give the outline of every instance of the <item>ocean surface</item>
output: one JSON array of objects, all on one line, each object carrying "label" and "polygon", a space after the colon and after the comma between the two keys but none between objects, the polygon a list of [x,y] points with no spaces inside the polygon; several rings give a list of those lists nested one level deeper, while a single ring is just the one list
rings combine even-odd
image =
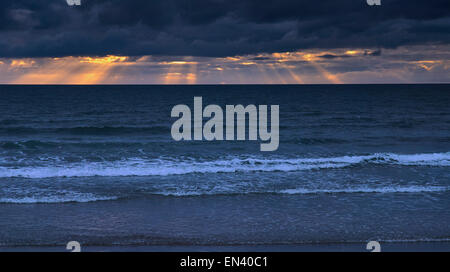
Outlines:
[{"label": "ocean surface", "polygon": [[[64,246],[68,241],[77,240],[83,245],[99,246],[200,245],[204,246],[324,244],[331,243],[356,243],[374,240],[386,242],[450,242],[450,85],[316,85],[312,86],[244,85],[221,86],[0,86],[0,246]],[[178,104],[187,104],[193,109],[193,96],[202,96],[204,105],[280,105],[280,144],[277,152],[259,152],[260,141],[174,141],[169,133],[175,118],[170,117],[172,107]]]}]

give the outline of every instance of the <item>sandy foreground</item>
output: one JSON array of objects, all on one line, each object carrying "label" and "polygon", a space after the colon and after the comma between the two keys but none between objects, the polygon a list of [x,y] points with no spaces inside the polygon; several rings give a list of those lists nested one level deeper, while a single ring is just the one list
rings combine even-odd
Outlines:
[{"label": "sandy foreground", "polygon": [[[292,245],[264,245],[242,246],[88,246],[82,247],[82,251],[89,252],[369,252],[364,244],[354,243],[346,244],[314,244]],[[381,243],[381,251],[390,252],[450,252],[450,242],[415,242],[399,243],[396,242],[392,243]],[[70,252],[64,246],[58,247],[55,246],[51,247],[0,247],[0,252]]]}]

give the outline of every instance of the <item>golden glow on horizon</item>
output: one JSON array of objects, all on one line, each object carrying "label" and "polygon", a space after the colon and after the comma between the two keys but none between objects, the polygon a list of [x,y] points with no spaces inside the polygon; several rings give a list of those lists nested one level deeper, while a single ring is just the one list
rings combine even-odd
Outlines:
[{"label": "golden glow on horizon", "polygon": [[[166,71],[161,78],[160,83],[169,84],[196,84],[198,81],[198,72],[197,70],[198,62],[189,60],[166,61],[152,62],[150,56],[145,56],[140,58],[134,62],[129,62],[129,57],[108,55],[104,57],[74,57],[52,58],[42,62],[38,66],[34,60],[22,59],[11,61],[10,67],[21,68],[29,68],[35,65],[38,67],[28,70],[24,70],[22,74],[9,83],[18,84],[83,84],[116,83],[120,82],[121,76],[120,72],[112,75],[114,70],[123,69],[129,66],[141,65],[150,62],[163,67],[167,66]],[[306,61],[314,66],[327,81],[334,83],[341,83],[338,77],[330,73],[320,65],[315,62],[319,53],[285,52],[280,53],[274,53],[267,55],[226,57],[228,58],[211,59],[214,61],[223,60],[222,66],[228,61],[247,67],[255,66],[260,73],[264,83],[271,84],[285,84],[290,83],[301,84],[305,83],[301,76],[294,71],[295,66],[285,64],[285,62],[292,61]],[[239,71],[239,67],[233,67],[232,69],[236,70],[235,75],[241,84],[249,81]],[[223,77],[222,71],[226,70],[222,67],[214,67],[211,70],[221,71],[221,77]],[[247,59],[256,59],[259,57],[263,61],[255,61]],[[265,62],[264,60],[271,59],[272,56],[272,61]]]},{"label": "golden glow on horizon", "polygon": [[193,61],[188,61],[182,60],[184,61],[178,61],[160,62],[157,64],[164,65],[168,65],[169,68],[163,79],[164,84],[197,84],[197,62]]},{"label": "golden glow on horizon", "polygon": [[22,68],[28,68],[33,66],[36,62],[33,60],[24,59],[26,60],[19,59],[21,60],[12,60],[10,67],[15,68],[19,67]]},{"label": "golden glow on horizon", "polygon": [[[128,60],[128,57],[116,56],[107,56],[102,58],[86,57],[74,57],[54,58],[40,65],[35,69],[30,69],[14,80],[10,83],[17,84],[97,84],[109,79],[109,74],[113,69],[119,65],[126,65],[125,61]],[[13,60],[11,63],[11,67],[24,67],[23,61],[19,60]]]},{"label": "golden glow on horizon", "polygon": [[[198,68],[199,62],[193,61],[191,56],[184,60],[166,61],[153,61],[151,56],[144,56],[133,62],[126,56],[116,56],[110,55],[103,57],[74,57],[50,58],[38,62],[28,59],[12,60],[10,66],[16,68],[30,68],[21,70],[22,74],[9,83],[20,84],[93,84],[106,83],[110,84],[119,83],[128,67],[148,64],[159,65],[162,73],[158,82],[166,84],[195,84],[199,81]],[[249,69],[253,66],[257,68],[263,83],[274,84],[286,84],[290,83],[301,84],[305,83],[301,75],[296,72],[295,62],[306,62],[314,66],[321,76],[330,83],[342,83],[338,76],[327,71],[322,64],[318,63],[321,52],[280,52],[282,53],[262,54],[254,56],[240,56],[221,58],[211,58],[211,62],[221,66],[202,68],[201,73],[215,70],[220,72],[220,77],[223,77],[224,66],[235,63]],[[247,83],[248,80],[240,70],[239,66],[231,66],[231,70],[235,70],[234,77],[240,83]],[[258,83],[257,78],[252,78],[250,82]],[[219,82],[226,82],[226,79],[222,80]],[[288,65],[288,61],[294,63]],[[211,66],[207,62],[206,67]]]},{"label": "golden glow on horizon", "polygon": [[109,55],[105,57],[82,57],[80,60],[81,63],[103,64],[108,64],[118,62],[123,62],[129,59],[125,56],[117,56]]},{"label": "golden glow on horizon", "polygon": [[361,51],[357,50],[349,50],[345,52],[345,54],[350,55],[355,55],[361,53]]},{"label": "golden glow on horizon", "polygon": [[[310,50],[291,52],[280,52],[216,58],[200,57],[193,57],[165,58],[161,56],[150,56],[134,57],[109,55],[104,57],[85,56],[81,57],[71,57],[8,59],[4,58],[0,59],[0,82],[18,84],[101,84],[134,83],[168,84],[227,83],[243,84],[248,83],[282,84],[329,83],[338,84],[356,82],[360,78],[382,82],[385,78],[403,82],[411,82],[411,75],[412,71],[424,73],[431,72],[441,73],[449,69],[450,62],[445,59],[436,60],[432,58],[400,61],[394,58],[390,63],[395,63],[399,68],[381,68],[376,71],[372,70],[358,71],[346,71],[342,68],[355,62],[364,61],[369,66],[378,59],[388,56],[389,52],[384,53],[380,58],[366,57],[368,49],[348,50],[341,49],[325,51]],[[339,57],[333,58],[324,58],[325,54],[332,54]],[[344,55],[353,56],[346,58],[338,58]]]}]

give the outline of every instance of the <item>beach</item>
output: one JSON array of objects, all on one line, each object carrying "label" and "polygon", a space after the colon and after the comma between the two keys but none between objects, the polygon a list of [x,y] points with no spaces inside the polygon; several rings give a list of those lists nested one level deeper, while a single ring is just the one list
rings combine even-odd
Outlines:
[{"label": "beach", "polygon": [[[312,244],[310,245],[277,245],[267,246],[263,245],[257,246],[114,246],[103,247],[99,246],[87,246],[82,248],[82,252],[194,252],[198,253],[209,252],[366,252],[371,253],[366,249],[364,245],[358,244],[332,244],[316,245]],[[414,242],[412,243],[390,243],[382,244],[382,252],[450,252],[450,242]],[[59,247],[12,247],[0,248],[0,252],[71,252],[65,249],[64,245]]]},{"label": "beach", "polygon": [[[368,241],[380,241],[383,251],[449,251],[450,227],[450,125],[448,85],[323,85],[135,86],[0,86],[0,247],[0,251],[64,251],[68,241],[78,241],[86,251],[364,251]],[[174,141],[170,132],[175,119],[170,117],[172,107],[179,104],[192,104],[194,96],[202,96],[204,104],[233,105],[280,105],[279,148],[273,152],[261,152],[259,143],[252,141]]]}]

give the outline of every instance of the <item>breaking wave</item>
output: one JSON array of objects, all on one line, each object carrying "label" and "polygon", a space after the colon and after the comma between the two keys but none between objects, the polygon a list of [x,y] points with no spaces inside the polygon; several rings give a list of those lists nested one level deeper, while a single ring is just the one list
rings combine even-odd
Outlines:
[{"label": "breaking wave", "polygon": [[311,170],[341,168],[365,164],[385,164],[411,166],[429,166],[446,167],[450,166],[450,152],[445,153],[437,153],[404,155],[389,153],[383,153],[361,156],[347,156],[324,158],[289,158],[285,159],[253,158],[233,158],[208,161],[171,159],[154,159],[132,158],[110,162],[87,162],[50,165],[46,166],[6,167],[0,167],[0,177],[46,178],[59,177],[80,177],[103,176],[107,177],[124,176],[156,176],[179,175],[195,173],[223,173],[246,172],[287,172]]},{"label": "breaking wave", "polygon": [[70,203],[74,202],[81,203],[94,202],[99,201],[116,200],[118,197],[111,197],[99,196],[89,193],[72,193],[67,194],[63,195],[54,195],[22,197],[16,197],[0,198],[0,203],[5,204],[40,204],[49,203],[47,204],[54,203]]}]

